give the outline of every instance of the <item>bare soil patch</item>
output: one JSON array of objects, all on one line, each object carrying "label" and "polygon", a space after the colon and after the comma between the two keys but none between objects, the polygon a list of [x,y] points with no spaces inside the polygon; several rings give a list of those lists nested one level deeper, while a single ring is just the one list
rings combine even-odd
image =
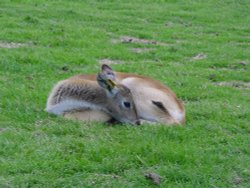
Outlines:
[{"label": "bare soil patch", "polygon": [[154,48],[130,48],[131,51],[135,53],[140,53],[149,52],[155,50]]},{"label": "bare soil patch", "polygon": [[154,184],[159,185],[161,181],[161,178],[163,178],[159,175],[155,173],[145,173],[144,176],[145,178],[151,180]]},{"label": "bare soil patch", "polygon": [[157,45],[162,46],[168,46],[169,44],[163,42],[159,42],[154,40],[142,39],[134,37],[128,36],[123,36],[118,40],[115,39],[111,41],[114,43],[119,43],[117,42],[126,43],[130,43],[145,44]]},{"label": "bare soil patch", "polygon": [[0,126],[0,133],[6,131],[8,129],[6,128],[1,128]]},{"label": "bare soil patch", "polygon": [[10,42],[6,42],[0,41],[0,48],[6,48],[10,49],[13,48],[18,48],[22,47],[27,46],[27,44],[21,43]]},{"label": "bare soil patch", "polygon": [[122,64],[123,62],[119,60],[103,59],[102,59],[97,62],[100,64],[105,64],[109,65],[116,64]]},{"label": "bare soil patch", "polygon": [[224,86],[236,88],[241,89],[250,89],[250,82],[236,81],[232,81],[226,82],[227,81],[223,82],[220,82],[214,83],[219,86]]},{"label": "bare soil patch", "polygon": [[200,53],[192,57],[193,60],[201,60],[207,58],[207,55],[203,53]]},{"label": "bare soil patch", "polygon": [[239,64],[245,66],[246,66],[250,63],[247,61],[240,61]]}]

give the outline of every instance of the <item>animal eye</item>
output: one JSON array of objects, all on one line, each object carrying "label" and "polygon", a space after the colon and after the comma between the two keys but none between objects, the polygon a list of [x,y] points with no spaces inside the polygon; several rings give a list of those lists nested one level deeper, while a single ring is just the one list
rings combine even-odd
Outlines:
[{"label": "animal eye", "polygon": [[130,108],[131,106],[130,102],[123,102],[123,104],[126,108]]},{"label": "animal eye", "polygon": [[113,73],[109,72],[108,71],[107,75],[113,75]]}]

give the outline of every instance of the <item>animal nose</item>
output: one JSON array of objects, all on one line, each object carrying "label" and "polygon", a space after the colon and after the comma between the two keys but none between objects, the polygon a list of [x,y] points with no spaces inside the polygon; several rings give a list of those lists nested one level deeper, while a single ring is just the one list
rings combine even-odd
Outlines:
[{"label": "animal nose", "polygon": [[136,120],[135,124],[138,125],[140,125],[140,123],[141,125],[140,120]]}]

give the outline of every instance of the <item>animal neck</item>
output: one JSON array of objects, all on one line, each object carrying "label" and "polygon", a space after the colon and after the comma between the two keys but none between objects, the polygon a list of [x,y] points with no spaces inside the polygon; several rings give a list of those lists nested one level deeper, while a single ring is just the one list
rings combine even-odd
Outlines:
[{"label": "animal neck", "polygon": [[105,89],[104,89],[99,86],[92,87],[94,86],[90,87],[86,87],[78,88],[73,91],[72,90],[71,97],[72,97],[76,99],[81,99],[79,100],[84,101],[101,107],[105,107],[108,100],[108,97],[106,92]]},{"label": "animal neck", "polygon": [[51,113],[56,114],[58,115],[68,111],[76,110],[80,109],[101,110],[107,112],[105,113],[110,113],[107,111],[110,101],[109,103],[110,100],[107,95],[106,91],[98,85],[93,83],[94,84],[79,82],[74,84],[70,83],[62,84],[53,95],[53,104],[49,106],[47,106],[47,111]]}]

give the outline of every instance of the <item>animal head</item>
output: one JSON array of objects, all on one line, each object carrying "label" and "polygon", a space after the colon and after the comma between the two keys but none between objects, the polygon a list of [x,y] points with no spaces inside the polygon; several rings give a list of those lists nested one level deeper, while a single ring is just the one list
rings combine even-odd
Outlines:
[{"label": "animal head", "polygon": [[107,96],[108,100],[106,104],[106,108],[107,112],[108,113],[114,118],[119,121],[123,123],[140,124],[138,115],[137,114],[136,108],[131,92],[126,86],[119,84],[116,83],[116,79],[115,74],[111,68],[107,65],[106,64],[102,65],[101,71],[97,76],[97,81],[100,86],[105,89]]}]

